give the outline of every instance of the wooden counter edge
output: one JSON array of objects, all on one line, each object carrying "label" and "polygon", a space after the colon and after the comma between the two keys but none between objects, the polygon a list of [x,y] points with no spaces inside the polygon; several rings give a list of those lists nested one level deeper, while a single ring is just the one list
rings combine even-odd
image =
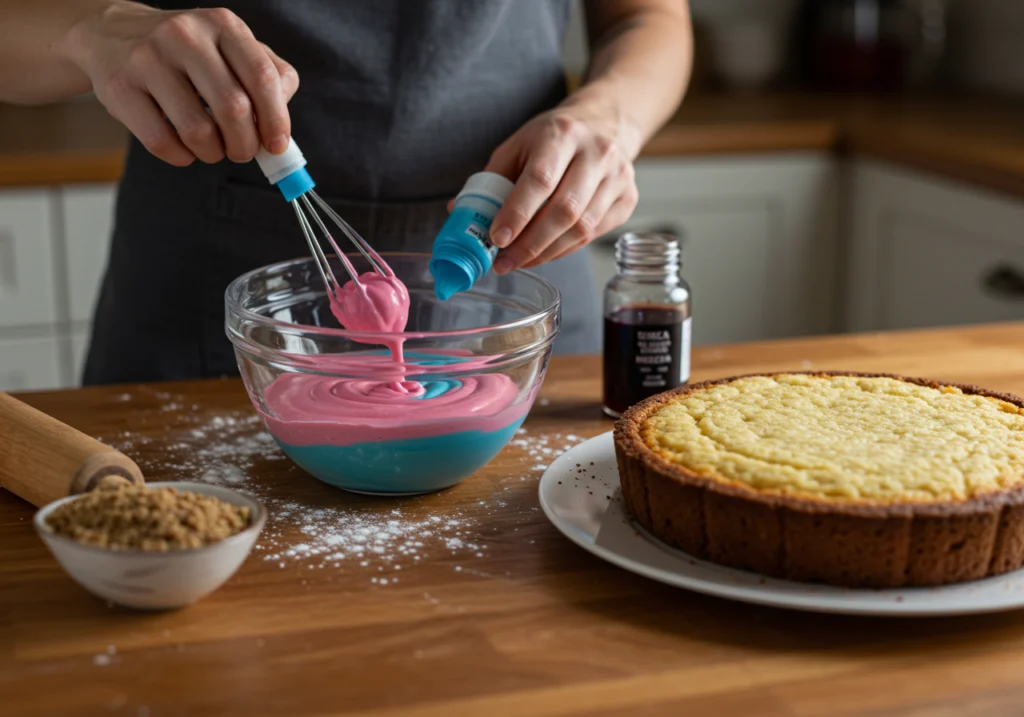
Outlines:
[{"label": "wooden counter edge", "polygon": [[[656,134],[641,152],[642,159],[654,159],[816,151],[841,153],[848,156],[874,158],[1024,199],[1024,170],[1014,151],[1000,158],[992,149],[974,142],[960,149],[948,134],[944,137],[908,137],[906,131],[892,133],[880,132],[876,122],[850,122],[840,118],[806,119],[771,118],[683,124],[673,120]],[[121,178],[125,153],[123,146],[102,148],[32,151],[0,153],[0,188],[32,188],[93,183],[113,183]]]},{"label": "wooden counter edge", "polygon": [[124,151],[117,149],[101,150],[76,150],[0,155],[0,187],[29,189],[34,187],[92,183],[113,183],[119,180],[123,171]]}]

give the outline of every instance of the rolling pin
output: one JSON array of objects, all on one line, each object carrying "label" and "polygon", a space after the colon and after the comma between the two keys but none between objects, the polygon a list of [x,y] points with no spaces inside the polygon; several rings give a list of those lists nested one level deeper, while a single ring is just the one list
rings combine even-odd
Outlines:
[{"label": "rolling pin", "polygon": [[57,499],[90,491],[103,476],[118,475],[137,483],[144,481],[141,471],[135,462],[120,452],[100,442],[0,391],[0,486],[39,508]]}]

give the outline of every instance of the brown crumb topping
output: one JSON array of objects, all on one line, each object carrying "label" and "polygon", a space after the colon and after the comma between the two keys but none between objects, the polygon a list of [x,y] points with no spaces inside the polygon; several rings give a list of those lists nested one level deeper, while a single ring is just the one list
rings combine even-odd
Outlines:
[{"label": "brown crumb topping", "polygon": [[156,551],[202,547],[235,535],[249,526],[252,518],[249,509],[222,501],[214,497],[170,488],[152,488],[132,483],[118,476],[106,476],[100,480],[96,488],[79,498],[60,506],[47,516],[46,523],[55,532],[84,544],[113,549]]}]

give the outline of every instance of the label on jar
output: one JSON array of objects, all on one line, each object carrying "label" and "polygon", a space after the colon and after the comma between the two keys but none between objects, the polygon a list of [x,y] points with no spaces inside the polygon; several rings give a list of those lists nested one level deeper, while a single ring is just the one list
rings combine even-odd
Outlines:
[{"label": "label on jar", "polygon": [[493,221],[493,216],[469,207],[457,207],[453,209],[446,223],[446,227],[454,232],[463,233],[480,242],[493,259],[499,250],[490,242],[489,231]]},{"label": "label on jar", "polygon": [[680,360],[679,383],[681,385],[687,383],[690,379],[690,363],[691,331],[692,317],[687,317],[683,322],[682,327]]},{"label": "label on jar", "polygon": [[690,351],[691,319],[675,309],[659,307],[630,307],[619,311],[605,319],[604,334],[604,401],[606,407],[617,413],[646,398],[687,383],[690,376]]}]

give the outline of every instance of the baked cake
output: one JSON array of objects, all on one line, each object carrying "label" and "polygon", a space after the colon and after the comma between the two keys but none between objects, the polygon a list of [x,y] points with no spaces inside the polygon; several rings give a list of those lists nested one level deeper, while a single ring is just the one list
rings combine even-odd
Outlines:
[{"label": "baked cake", "polygon": [[694,556],[725,565],[788,579],[861,587],[923,586],[961,582],[1015,570],[1024,565],[1024,400],[970,386],[878,374],[782,373],[746,376],[692,385],[653,397],[629,409],[615,425],[615,445],[625,505],[636,521],[655,537]]}]

